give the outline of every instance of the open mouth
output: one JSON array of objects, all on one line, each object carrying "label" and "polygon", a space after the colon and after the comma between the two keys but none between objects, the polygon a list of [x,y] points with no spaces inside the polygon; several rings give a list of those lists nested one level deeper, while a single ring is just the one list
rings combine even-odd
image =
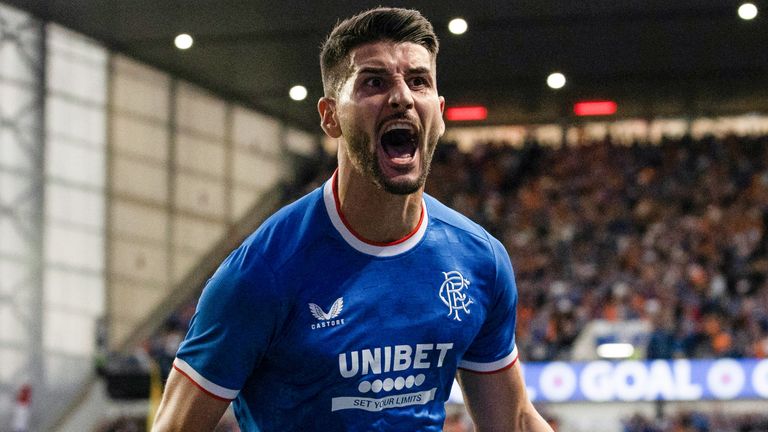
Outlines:
[{"label": "open mouth", "polygon": [[390,159],[396,162],[409,162],[414,156],[418,147],[418,136],[411,125],[403,124],[394,124],[387,127],[381,138],[381,145],[384,152]]}]

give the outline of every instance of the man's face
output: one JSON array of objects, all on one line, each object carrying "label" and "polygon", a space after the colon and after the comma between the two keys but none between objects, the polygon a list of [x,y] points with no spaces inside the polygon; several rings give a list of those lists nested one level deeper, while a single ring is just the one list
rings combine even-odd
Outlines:
[{"label": "man's face", "polygon": [[398,43],[381,41],[361,45],[350,53],[352,72],[340,89],[336,103],[339,126],[346,145],[346,152],[354,168],[387,192],[395,194],[410,194],[416,192],[424,185],[437,141],[444,131],[445,127],[442,117],[444,99],[437,94],[435,67],[432,55],[423,47],[414,43]]}]

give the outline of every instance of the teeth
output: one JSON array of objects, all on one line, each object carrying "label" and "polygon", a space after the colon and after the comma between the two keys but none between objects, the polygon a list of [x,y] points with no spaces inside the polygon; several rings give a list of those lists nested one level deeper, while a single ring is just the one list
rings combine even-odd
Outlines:
[{"label": "teeth", "polygon": [[383,133],[385,133],[394,130],[403,129],[407,130],[412,133],[414,133],[415,129],[413,125],[409,123],[405,122],[395,122],[388,125],[384,128]]}]

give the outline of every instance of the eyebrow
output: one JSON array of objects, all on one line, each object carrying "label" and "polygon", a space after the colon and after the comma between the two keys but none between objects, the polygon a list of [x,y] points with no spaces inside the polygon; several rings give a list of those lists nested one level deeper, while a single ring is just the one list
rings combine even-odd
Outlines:
[{"label": "eyebrow", "polygon": [[[386,75],[390,74],[390,70],[384,67],[378,67],[368,66],[366,67],[362,67],[358,72],[358,74]],[[415,67],[407,70],[406,74],[411,75],[430,74],[430,68],[424,67]]]}]

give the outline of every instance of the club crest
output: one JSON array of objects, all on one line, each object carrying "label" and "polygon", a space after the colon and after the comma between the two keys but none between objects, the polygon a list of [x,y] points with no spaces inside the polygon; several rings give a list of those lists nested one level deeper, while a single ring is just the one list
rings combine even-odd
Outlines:
[{"label": "club crest", "polygon": [[447,316],[452,316],[453,320],[461,321],[460,312],[470,314],[469,306],[474,303],[467,293],[470,281],[464,278],[460,272],[454,270],[449,272],[443,272],[445,279],[440,287],[439,296],[443,303],[449,308]]}]

